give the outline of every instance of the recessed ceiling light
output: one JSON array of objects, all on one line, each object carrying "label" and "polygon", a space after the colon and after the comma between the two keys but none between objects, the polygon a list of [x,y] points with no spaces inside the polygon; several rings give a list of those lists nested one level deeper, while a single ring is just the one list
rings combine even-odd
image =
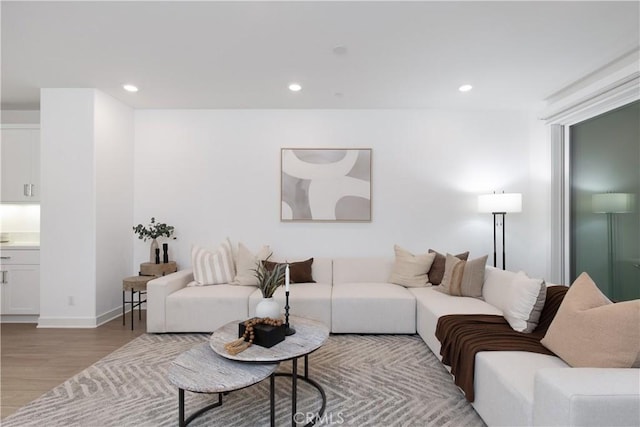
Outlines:
[{"label": "recessed ceiling light", "polygon": [[339,45],[339,46],[334,47],[332,50],[335,55],[346,55],[347,51],[347,50],[346,46]]},{"label": "recessed ceiling light", "polygon": [[297,92],[301,90],[302,88],[300,84],[296,83],[290,83],[288,87],[290,91]]},{"label": "recessed ceiling light", "polygon": [[124,84],[122,88],[129,92],[136,92],[138,91],[138,87],[134,86],[136,85],[128,84]]},{"label": "recessed ceiling light", "polygon": [[472,85],[466,84],[461,86],[460,86],[458,90],[462,92],[467,92],[473,89]]}]

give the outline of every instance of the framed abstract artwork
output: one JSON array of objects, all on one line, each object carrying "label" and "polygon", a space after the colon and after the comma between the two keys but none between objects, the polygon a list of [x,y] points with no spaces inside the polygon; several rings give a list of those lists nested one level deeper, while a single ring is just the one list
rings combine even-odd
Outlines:
[{"label": "framed abstract artwork", "polygon": [[372,149],[312,149],[282,148],[281,153],[281,221],[304,221],[367,222],[371,221],[371,169]]}]

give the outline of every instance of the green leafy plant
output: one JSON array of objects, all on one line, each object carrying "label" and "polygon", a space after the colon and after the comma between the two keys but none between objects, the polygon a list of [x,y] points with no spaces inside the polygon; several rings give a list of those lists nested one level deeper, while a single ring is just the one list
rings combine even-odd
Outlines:
[{"label": "green leafy plant", "polygon": [[170,226],[165,223],[156,222],[155,218],[153,216],[150,222],[147,226],[143,226],[143,224],[139,224],[133,228],[134,233],[138,235],[138,238],[144,241],[148,239],[155,239],[159,237],[171,237],[174,232],[174,227]]},{"label": "green leafy plant", "polygon": [[258,280],[258,286],[264,298],[271,298],[278,287],[283,285],[285,280],[285,274],[286,264],[276,264],[272,270],[267,269],[263,261],[258,261],[255,271],[255,276]]}]

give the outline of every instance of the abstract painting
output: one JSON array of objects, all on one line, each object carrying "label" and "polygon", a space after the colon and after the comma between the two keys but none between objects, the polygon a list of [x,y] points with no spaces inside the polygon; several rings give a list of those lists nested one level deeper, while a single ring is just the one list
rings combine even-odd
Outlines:
[{"label": "abstract painting", "polygon": [[304,149],[282,148],[281,153],[281,221],[335,221],[339,222],[360,221],[371,221],[371,149]]}]

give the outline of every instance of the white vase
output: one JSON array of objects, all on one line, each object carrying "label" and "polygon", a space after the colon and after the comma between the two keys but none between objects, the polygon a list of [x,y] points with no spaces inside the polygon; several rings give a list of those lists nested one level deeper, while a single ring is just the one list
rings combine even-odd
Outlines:
[{"label": "white vase", "polygon": [[277,319],[281,317],[281,309],[280,304],[272,298],[264,298],[257,304],[256,309],[256,317],[261,318],[270,317],[268,318]]},{"label": "white vase", "polygon": [[157,239],[152,239],[150,247],[150,261],[151,263],[155,263],[156,259],[156,249],[159,249],[159,245]]}]

